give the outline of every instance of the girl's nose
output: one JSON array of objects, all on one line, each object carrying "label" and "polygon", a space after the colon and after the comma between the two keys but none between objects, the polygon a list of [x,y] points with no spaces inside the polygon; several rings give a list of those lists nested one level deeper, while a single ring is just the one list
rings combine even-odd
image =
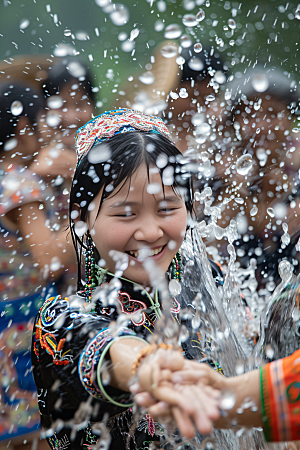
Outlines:
[{"label": "girl's nose", "polygon": [[159,224],[154,221],[149,220],[145,223],[141,224],[141,226],[137,228],[137,229],[134,234],[134,236],[135,240],[139,241],[143,241],[151,243],[155,242],[162,237],[163,237],[164,233],[162,229],[159,225]]}]

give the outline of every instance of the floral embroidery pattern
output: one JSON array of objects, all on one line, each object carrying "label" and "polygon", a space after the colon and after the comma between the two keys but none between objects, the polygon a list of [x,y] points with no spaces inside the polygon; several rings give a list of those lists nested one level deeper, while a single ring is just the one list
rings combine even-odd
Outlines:
[{"label": "floral embroidery pattern", "polygon": [[136,326],[139,326],[144,325],[145,322],[147,317],[144,311],[141,310],[143,310],[147,309],[147,307],[145,303],[141,301],[133,300],[131,298],[129,294],[125,292],[119,291],[118,299],[120,303],[122,308],[122,312],[126,314],[133,314],[139,311],[141,311],[141,314],[139,322],[132,319],[131,318],[132,323]]},{"label": "floral embroidery pattern", "polygon": [[36,325],[35,340],[33,349],[39,361],[39,350],[37,344],[39,343],[42,349],[45,349],[48,354],[52,356],[55,365],[66,365],[73,361],[72,355],[70,353],[70,349],[63,352],[66,339],[60,339],[58,343],[56,339],[55,332],[47,332],[46,328],[51,326],[69,309],[69,303],[67,299],[62,300],[60,295],[48,299],[43,305],[40,310],[39,318]]}]

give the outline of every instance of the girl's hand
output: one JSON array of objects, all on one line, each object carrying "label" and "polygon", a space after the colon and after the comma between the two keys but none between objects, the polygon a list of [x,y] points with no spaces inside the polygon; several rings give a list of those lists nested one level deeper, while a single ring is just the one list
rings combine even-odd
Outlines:
[{"label": "girl's hand", "polygon": [[[213,375],[214,371],[207,366],[203,369],[199,363],[194,363],[184,360],[181,353],[168,350],[159,350],[154,354],[149,356],[141,365],[138,371],[139,380],[140,382],[139,387],[135,386],[135,391],[140,390],[145,391],[136,394],[136,402],[149,410],[150,415],[156,420],[164,420],[174,418],[181,433],[183,435],[190,439],[195,436],[195,426],[201,434],[209,434],[212,430],[212,422],[220,417],[220,412],[218,406],[219,391],[205,385]],[[203,378],[204,383],[196,384]]]}]

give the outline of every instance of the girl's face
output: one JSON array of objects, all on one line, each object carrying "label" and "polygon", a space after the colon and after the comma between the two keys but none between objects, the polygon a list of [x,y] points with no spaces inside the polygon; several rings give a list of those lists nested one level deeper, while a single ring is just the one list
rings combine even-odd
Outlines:
[{"label": "girl's face", "polygon": [[105,260],[105,267],[114,274],[115,268],[115,263],[112,250],[127,254],[129,259],[128,267],[124,272],[124,277],[142,285],[150,285],[149,277],[141,259],[146,254],[165,274],[174,256],[181,246],[185,233],[187,221],[187,211],[183,199],[174,192],[171,186],[164,186],[163,193],[161,177],[156,167],[150,168],[150,178],[148,182],[146,165],[141,165],[128,182],[118,192],[105,199],[97,216],[102,193],[100,192],[94,202],[95,208],[90,213],[88,220],[88,226],[91,231],[93,240],[100,254],[101,258]]}]

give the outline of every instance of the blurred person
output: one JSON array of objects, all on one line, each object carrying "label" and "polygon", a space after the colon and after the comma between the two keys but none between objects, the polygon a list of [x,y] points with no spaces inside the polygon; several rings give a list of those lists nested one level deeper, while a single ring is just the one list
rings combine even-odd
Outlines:
[{"label": "blurred person", "polygon": [[12,81],[0,84],[0,217],[1,237],[0,260],[0,314],[1,318],[0,349],[0,367],[1,423],[0,440],[38,429],[39,417],[33,379],[31,373],[31,363],[28,351],[30,336],[29,331],[32,327],[32,319],[45,298],[56,292],[55,282],[59,282],[75,257],[72,247],[68,242],[64,231],[67,223],[55,208],[55,197],[51,188],[46,186],[42,178],[33,172],[31,166],[34,158],[39,158],[39,134],[37,130],[37,123],[44,104],[43,95],[28,83]]},{"label": "blurred person", "polygon": [[200,152],[208,147],[206,140],[213,142],[216,138],[216,126],[222,122],[220,103],[217,96],[220,86],[226,82],[226,70],[218,53],[214,55],[213,49],[204,49],[200,51],[195,51],[195,47],[183,48],[177,61],[181,64],[178,83],[170,92],[167,100],[168,104],[165,114],[169,125],[176,140],[176,144],[182,153],[188,151],[194,153],[196,149]]},{"label": "blurred person", "polygon": [[277,278],[277,265],[282,258],[293,256],[297,265],[296,252],[293,248],[298,230],[289,228],[289,232],[293,238],[290,246],[288,234],[282,239],[284,223],[289,227],[291,216],[291,207],[298,192],[299,144],[293,129],[298,110],[299,94],[294,81],[282,73],[279,69],[269,70],[258,67],[247,71],[243,78],[237,78],[227,86],[228,109],[226,127],[232,127],[232,138],[223,154],[219,154],[216,174],[221,182],[215,196],[217,202],[222,202],[227,197],[233,196],[228,204],[223,209],[220,225],[225,227],[233,217],[238,220],[238,227],[241,237],[237,242],[240,261],[243,266],[247,266],[251,257],[257,258],[259,277],[264,284]]}]

